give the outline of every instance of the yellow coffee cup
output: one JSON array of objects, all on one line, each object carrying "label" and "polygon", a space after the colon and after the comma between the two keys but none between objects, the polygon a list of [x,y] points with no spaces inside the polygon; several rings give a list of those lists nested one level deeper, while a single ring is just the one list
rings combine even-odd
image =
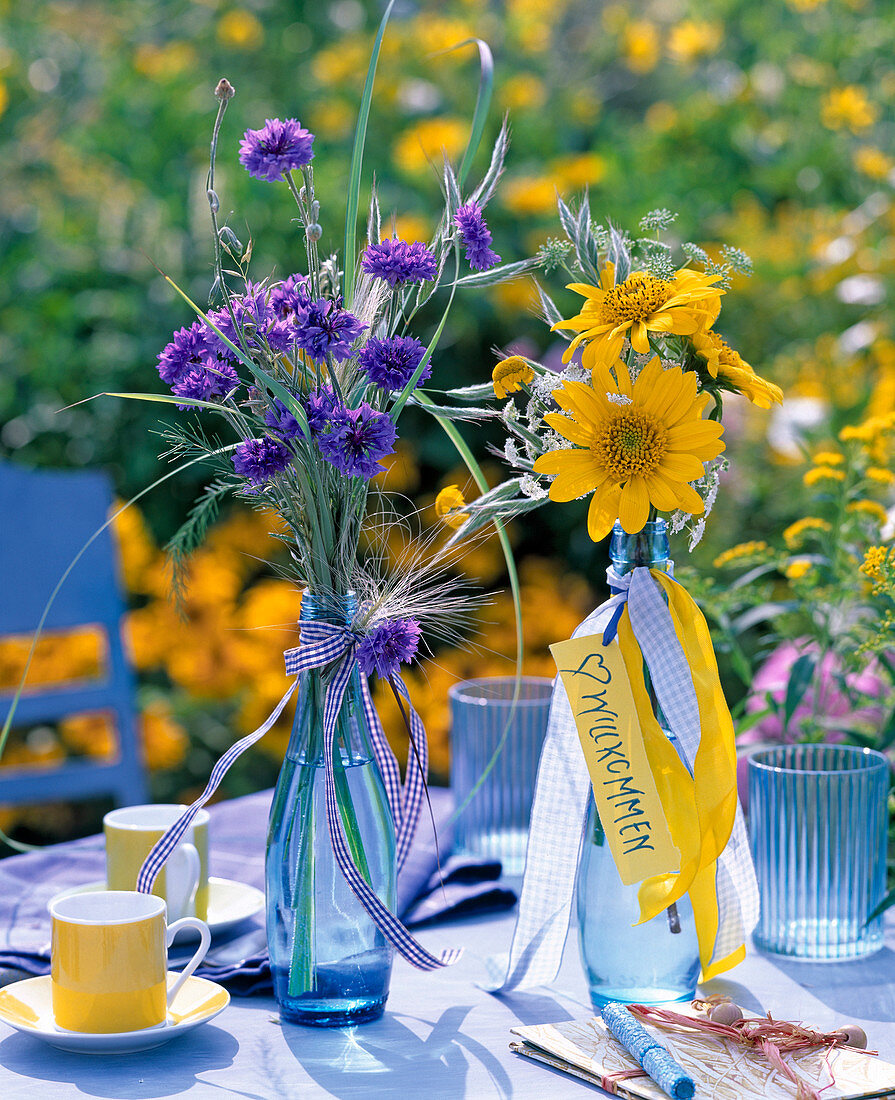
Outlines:
[{"label": "yellow coffee cup", "polygon": [[[106,814],[103,821],[106,847],[106,883],[110,890],[135,891],[140,869],[148,853],[169,827],[177,821],[187,807],[174,804],[149,804],[119,808]],[[160,872],[153,886],[153,893],[165,899],[171,920],[193,915],[208,920],[208,812],[200,810]]]},{"label": "yellow coffee cup", "polygon": [[[51,987],[54,1018],[58,1028],[87,1033],[111,1033],[128,1032],[157,1026],[165,1022],[167,1009],[176,993],[204,958],[210,943],[209,927],[197,917],[186,917],[166,926],[166,903],[155,895],[123,891],[108,891],[69,895],[51,902],[49,909],[52,919],[51,952]],[[197,928],[201,938],[197,951],[173,985],[167,989],[167,950],[178,930],[185,927]]]}]

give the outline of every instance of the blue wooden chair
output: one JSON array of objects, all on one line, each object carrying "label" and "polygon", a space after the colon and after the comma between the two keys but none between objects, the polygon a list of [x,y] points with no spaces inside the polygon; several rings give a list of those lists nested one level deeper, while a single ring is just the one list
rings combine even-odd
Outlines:
[{"label": "blue wooden chair", "polygon": [[[0,805],[86,799],[111,794],[118,806],[147,802],[147,792],[137,738],[134,680],[122,646],[121,622],[124,609],[119,584],[116,547],[108,529],[93,542],[63,584],[49,612],[43,629],[50,631],[88,627],[102,632],[106,658],[98,680],[26,687],[16,709],[14,727],[27,727],[86,712],[108,712],[115,716],[119,747],[117,758],[106,762],[77,757],[50,768],[0,768]],[[102,472],[31,470],[0,461],[0,636],[33,634],[53,588],[79,550],[108,517],[112,497],[109,479]],[[0,690],[0,722],[7,716],[15,692]]]}]

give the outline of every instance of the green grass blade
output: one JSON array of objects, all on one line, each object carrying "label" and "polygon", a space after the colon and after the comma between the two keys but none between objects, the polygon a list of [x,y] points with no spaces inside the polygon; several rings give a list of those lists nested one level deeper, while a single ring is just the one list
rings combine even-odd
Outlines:
[{"label": "green grass blade", "polygon": [[358,114],[349,173],[343,257],[343,295],[345,303],[350,306],[354,288],[356,249],[356,236],[360,186],[367,127],[375,75],[384,34],[395,0],[390,0],[380,23],[372,51]]},{"label": "green grass blade", "polygon": [[[513,699],[514,705],[520,695],[524,648],[521,591],[517,567],[505,526],[500,520],[494,519],[494,524],[507,567],[514,607],[516,652],[515,665],[516,682]],[[441,418],[436,418],[466,465],[481,493],[488,492],[488,485],[480,467],[468,446],[453,423]],[[452,822],[456,820],[474,798],[496,763],[505,745],[509,733],[513,712],[512,707],[507,723],[494,752],[466,798],[455,810],[451,818]],[[418,395],[420,406],[425,407],[432,402],[423,395]]]},{"label": "green grass blade", "polygon": [[458,173],[458,181],[462,187],[480,145],[492,98],[494,77],[494,63],[490,48],[482,39],[474,38],[463,41],[460,46],[473,42],[479,50],[480,66],[480,80],[469,140]]},{"label": "green grass blade", "polygon": [[[48,614],[62,586],[78,562],[99,536],[110,527],[124,511],[161,484],[207,458],[233,450],[238,444],[232,444],[189,461],[160,477],[129,500],[114,512],[105,523],[94,532],[77,553],[65,570],[49,596],[35,630],[22,675],[11,702],[9,710],[0,733],[0,758],[3,753],[11,730],[18,704],[24,689],[31,663]],[[0,828],[0,841],[19,851],[39,850],[39,846],[23,844],[10,838]]]}]

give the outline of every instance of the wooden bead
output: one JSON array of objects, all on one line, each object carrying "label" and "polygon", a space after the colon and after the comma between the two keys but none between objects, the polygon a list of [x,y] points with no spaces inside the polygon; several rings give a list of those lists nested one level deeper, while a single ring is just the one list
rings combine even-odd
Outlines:
[{"label": "wooden bead", "polygon": [[847,1046],[859,1049],[864,1049],[867,1045],[867,1036],[863,1029],[857,1025],[849,1025],[839,1029],[833,1033],[843,1036],[843,1041]]},{"label": "wooden bead", "polygon": [[730,1026],[743,1018],[743,1014],[739,1007],[734,1004],[727,1002],[723,1002],[713,1006],[709,1011],[709,1019],[713,1022],[724,1025]]}]

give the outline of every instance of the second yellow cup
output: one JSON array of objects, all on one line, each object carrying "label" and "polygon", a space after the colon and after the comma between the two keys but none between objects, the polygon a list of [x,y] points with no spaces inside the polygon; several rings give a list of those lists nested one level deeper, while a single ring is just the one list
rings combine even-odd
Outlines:
[{"label": "second yellow cup", "polygon": [[[176,822],[186,807],[174,804],[151,804],[120,808],[107,813],[103,819],[106,849],[107,886],[111,890],[134,890],[140,869],[148,853],[168,828]],[[153,893],[165,900],[172,921],[188,915],[208,920],[208,812],[201,809],[182,839],[163,867],[153,887]]]}]

